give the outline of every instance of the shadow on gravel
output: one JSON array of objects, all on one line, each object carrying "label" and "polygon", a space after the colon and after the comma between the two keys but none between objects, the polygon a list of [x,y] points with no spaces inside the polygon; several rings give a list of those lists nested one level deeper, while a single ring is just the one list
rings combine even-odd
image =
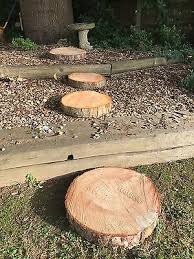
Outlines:
[{"label": "shadow on gravel", "polygon": [[49,55],[47,51],[43,51],[45,52],[38,53],[38,58],[41,59],[49,59]]},{"label": "shadow on gravel", "polygon": [[60,101],[62,97],[61,95],[55,95],[57,96],[53,96],[48,99],[44,106],[44,108],[60,113],[63,113],[61,108],[60,105]]},{"label": "shadow on gravel", "polygon": [[64,205],[64,199],[68,188],[71,183],[75,177],[83,173],[83,171],[81,172],[75,172],[72,176],[72,174],[62,177],[56,178],[49,180],[43,184],[42,188],[37,189],[31,199],[31,206],[33,211],[42,218],[42,220],[49,224],[53,225],[61,230],[65,230],[69,229],[69,225],[67,220],[66,217],[66,213]]}]

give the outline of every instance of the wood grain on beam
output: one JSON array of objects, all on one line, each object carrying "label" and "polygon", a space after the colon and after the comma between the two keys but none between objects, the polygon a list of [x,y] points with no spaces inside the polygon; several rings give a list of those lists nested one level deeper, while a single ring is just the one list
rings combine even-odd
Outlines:
[{"label": "wood grain on beam", "polygon": [[39,180],[47,180],[53,178],[70,174],[83,170],[100,167],[122,167],[126,168],[141,165],[147,165],[155,163],[162,163],[184,159],[186,159],[194,157],[194,145],[189,145],[191,146],[179,147],[165,150],[155,151],[151,151],[135,153],[123,153],[111,155],[104,155],[85,158],[74,160],[65,161],[49,163],[41,164],[34,164],[34,165],[17,168],[0,170],[0,187],[5,186],[11,185],[24,182],[26,174],[30,173]]},{"label": "wood grain on beam", "polygon": [[29,145],[25,145],[20,148],[20,152],[17,148],[13,153],[12,149],[6,151],[1,154],[0,159],[0,170],[12,168],[21,167],[39,164],[64,161],[67,160],[69,155],[72,155],[76,160],[84,158],[100,156],[111,155],[123,153],[129,153],[150,151],[159,150],[171,149],[173,148],[194,145],[194,130],[187,130],[189,131],[170,132],[166,132],[166,131],[148,136],[136,137],[126,137],[119,140],[114,140],[98,142],[89,142],[73,144],[68,145],[62,142],[57,145],[53,144],[49,146],[46,145],[47,140],[37,145]]}]

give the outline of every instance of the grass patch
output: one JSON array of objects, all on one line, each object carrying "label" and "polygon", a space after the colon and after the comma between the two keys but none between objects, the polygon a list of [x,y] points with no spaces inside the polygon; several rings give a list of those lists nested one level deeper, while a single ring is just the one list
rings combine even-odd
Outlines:
[{"label": "grass patch", "polygon": [[181,161],[159,165],[145,166],[138,167],[137,170],[152,177],[158,188],[162,196],[162,214],[158,225],[152,236],[142,245],[135,248],[130,251],[123,249],[115,249],[97,246],[84,240],[71,229],[65,216],[65,212],[63,204],[64,196],[66,190],[73,178],[63,178],[46,182],[43,186],[29,184],[0,189],[0,204],[1,208],[0,215],[0,258],[22,259],[47,258],[72,259],[76,258],[83,259],[122,259],[126,258],[135,259],[145,259],[149,258],[160,259],[189,259],[193,258],[194,251],[193,242],[193,233],[194,229],[192,204],[194,199],[193,181],[194,163],[194,159],[189,160]]}]

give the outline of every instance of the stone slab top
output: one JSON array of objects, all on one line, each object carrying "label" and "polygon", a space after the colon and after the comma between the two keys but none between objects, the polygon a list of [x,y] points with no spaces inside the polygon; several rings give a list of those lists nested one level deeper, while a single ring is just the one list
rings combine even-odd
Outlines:
[{"label": "stone slab top", "polygon": [[73,24],[67,25],[67,28],[70,30],[76,31],[80,31],[92,29],[95,27],[95,23],[75,23]]}]

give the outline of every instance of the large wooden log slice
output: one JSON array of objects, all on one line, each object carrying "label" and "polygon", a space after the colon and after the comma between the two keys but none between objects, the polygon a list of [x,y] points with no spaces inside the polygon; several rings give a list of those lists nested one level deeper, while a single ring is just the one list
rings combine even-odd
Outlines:
[{"label": "large wooden log slice", "polygon": [[96,118],[106,114],[111,111],[112,102],[112,98],[109,96],[93,91],[80,91],[76,92],[73,92],[66,95],[61,99],[61,106],[64,112],[68,115],[76,117],[92,117]]},{"label": "large wooden log slice", "polygon": [[90,90],[98,88],[101,88],[106,85],[106,78],[102,75],[95,73],[73,73],[68,76],[68,78],[69,84],[73,87],[77,88]]},{"label": "large wooden log slice", "polygon": [[122,246],[130,248],[140,243],[151,234],[155,227],[160,213],[160,197],[151,179],[144,175],[131,170],[120,168],[99,168],[88,172],[87,172],[76,178],[72,183],[69,188],[65,198],[65,206],[67,211],[67,215],[72,225],[82,236],[91,241],[96,241],[101,243],[104,245],[112,244],[114,246]]},{"label": "large wooden log slice", "polygon": [[49,55],[52,59],[57,59],[63,61],[75,60],[79,60],[85,58],[86,54],[86,51],[82,49],[70,47],[62,47],[58,48],[55,48],[50,50]]}]

